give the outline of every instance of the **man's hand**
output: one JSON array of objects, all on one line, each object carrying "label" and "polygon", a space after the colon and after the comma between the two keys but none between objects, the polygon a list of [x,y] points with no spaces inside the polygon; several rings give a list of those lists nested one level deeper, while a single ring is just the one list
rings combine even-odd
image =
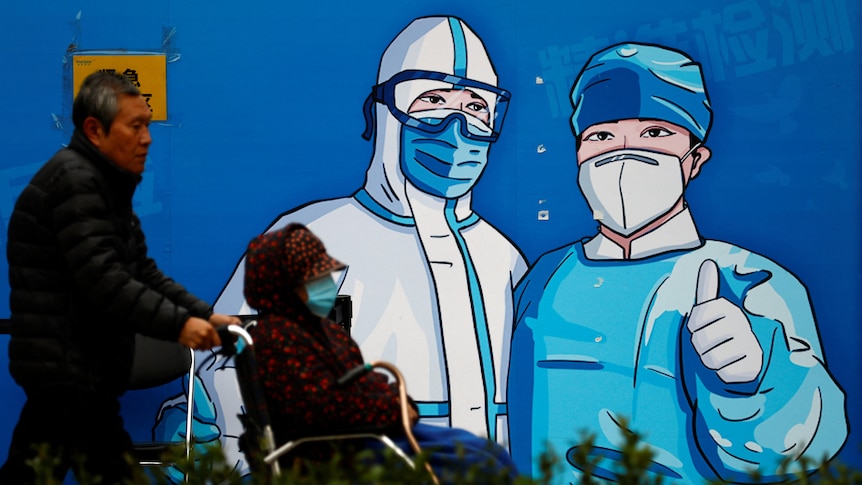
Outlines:
[{"label": "man's hand", "polygon": [[214,326],[231,325],[229,324],[241,325],[241,320],[237,317],[228,315],[213,313],[209,319],[209,323]]},{"label": "man's hand", "polygon": [[717,264],[709,259],[703,262],[699,270],[696,291],[696,303],[691,312],[687,326],[691,334],[691,343],[705,366],[715,372],[722,381],[729,384],[750,382],[757,378],[763,366],[763,353],[760,345],[748,319],[742,310],[725,298],[719,298],[719,278]]},{"label": "man's hand", "polygon": [[215,346],[220,346],[221,342],[217,332],[211,323],[198,317],[190,317],[184,325],[179,338],[180,343],[194,350],[207,350]]}]

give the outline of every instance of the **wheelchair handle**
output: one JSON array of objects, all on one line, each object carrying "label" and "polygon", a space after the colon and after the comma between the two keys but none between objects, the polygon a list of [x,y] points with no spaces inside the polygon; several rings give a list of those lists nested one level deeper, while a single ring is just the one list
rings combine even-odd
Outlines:
[{"label": "wheelchair handle", "polygon": [[[234,324],[216,326],[216,330],[220,338],[222,345],[218,353],[228,357],[234,356],[247,346],[251,346],[253,341],[251,336],[243,326]],[[252,320],[246,325],[253,325],[257,322]]]}]

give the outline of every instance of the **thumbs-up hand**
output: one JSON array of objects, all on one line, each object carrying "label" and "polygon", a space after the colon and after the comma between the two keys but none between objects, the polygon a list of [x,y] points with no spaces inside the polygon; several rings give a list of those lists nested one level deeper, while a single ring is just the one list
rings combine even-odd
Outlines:
[{"label": "thumbs-up hand", "polygon": [[696,301],[686,326],[691,333],[691,342],[705,367],[715,371],[722,381],[729,384],[751,382],[759,375],[763,364],[763,351],[744,312],[740,308],[724,298],[719,298],[719,277],[717,265],[713,260],[707,259],[701,264],[698,275],[696,291]]}]

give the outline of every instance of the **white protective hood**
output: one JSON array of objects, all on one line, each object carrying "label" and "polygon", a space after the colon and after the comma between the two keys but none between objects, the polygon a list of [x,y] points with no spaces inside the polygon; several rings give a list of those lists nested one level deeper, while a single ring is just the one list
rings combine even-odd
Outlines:
[{"label": "white protective hood", "polygon": [[[390,44],[382,56],[377,81],[383,83],[399,72],[407,70],[424,70],[456,75],[455,66],[466,64],[466,76],[461,76],[497,87],[497,76],[482,42],[462,20],[444,16],[440,17],[427,17],[416,19],[403,29]],[[376,112],[375,121],[374,155],[366,175],[365,189],[378,203],[391,212],[403,216],[413,216],[406,194],[405,184],[409,185],[401,170],[399,160],[401,148],[401,124],[383,104],[375,104],[373,108]],[[456,211],[460,219],[469,215],[470,191],[458,200]],[[456,59],[456,42],[453,35],[464,35],[457,43],[466,45],[466,59]],[[454,34],[450,21],[460,24],[460,32]],[[418,96],[421,92],[416,91],[413,95]],[[411,193],[419,192],[414,187]],[[440,86],[428,86],[432,89]],[[489,100],[489,106],[495,104]],[[458,52],[459,57],[465,53]]]}]

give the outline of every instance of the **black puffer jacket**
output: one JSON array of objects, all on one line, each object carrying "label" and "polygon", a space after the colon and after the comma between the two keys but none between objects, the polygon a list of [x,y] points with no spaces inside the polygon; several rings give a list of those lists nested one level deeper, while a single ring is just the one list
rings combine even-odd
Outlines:
[{"label": "black puffer jacket", "polygon": [[26,390],[46,389],[61,384],[80,385],[90,389],[121,394],[127,386],[134,352],[134,336],[136,332],[163,339],[176,341],[186,320],[191,316],[209,319],[212,308],[162,273],[149,257],[139,220],[132,210],[132,196],[141,177],[118,168],[76,130],[68,148],[62,149],[38,171],[18,199],[8,227],[7,252],[9,267],[12,334],[9,346],[10,371],[15,381]]}]

